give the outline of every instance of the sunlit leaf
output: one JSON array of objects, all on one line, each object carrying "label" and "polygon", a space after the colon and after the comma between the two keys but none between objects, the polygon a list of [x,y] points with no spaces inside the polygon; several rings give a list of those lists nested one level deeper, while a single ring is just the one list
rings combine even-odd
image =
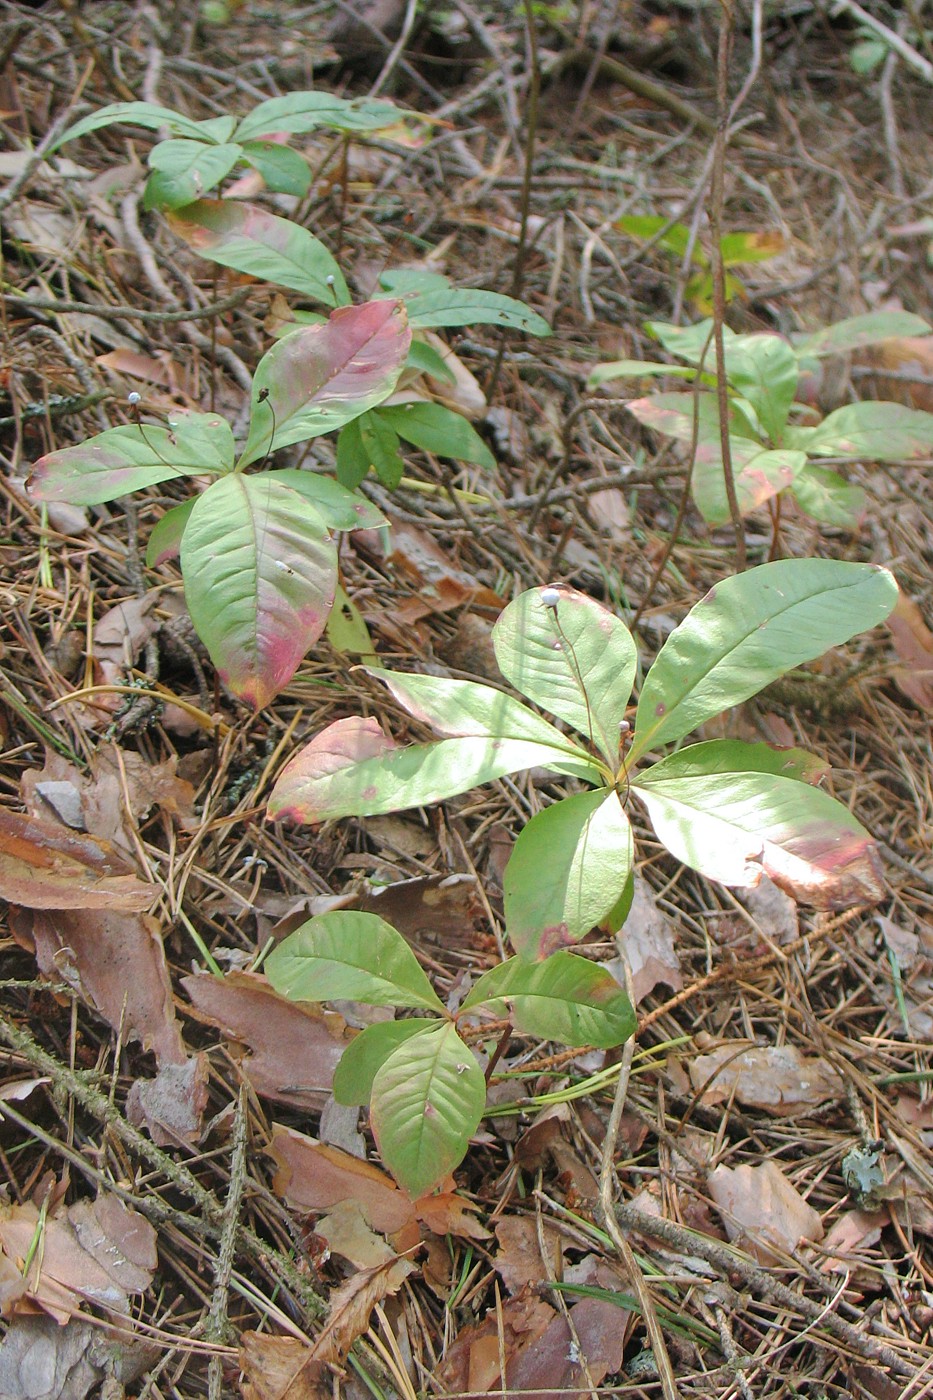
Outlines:
[{"label": "sunlit leaf", "polygon": [[51,149],[56,150],[69,141],[116,123],[123,123],[154,130],[165,127],[177,135],[200,140],[227,140],[235,125],[235,118],[224,119],[227,124],[223,136],[208,136],[208,124],[194,121],[175,111],[149,103],[132,101],[111,104],[95,111],[68,128]]},{"label": "sunlit leaf", "polygon": [[281,942],[267,958],[263,969],[275,991],[297,1001],[355,1000],[369,1005],[425,1008],[443,1013],[444,1008],[406,941],[391,925],[374,914],[347,910],[337,910],[312,918]]},{"label": "sunlit leaf", "polygon": [[380,510],[359,492],[349,490],[333,479],[318,472],[297,468],[284,468],[265,473],[270,479],[278,481],[296,491],[312,504],[327,527],[335,531],[380,528],[388,523]]},{"label": "sunlit leaf", "polygon": [[235,448],[229,423],[218,415],[172,410],[167,425],[131,424],[109,429],[76,446],[50,453],[36,461],[30,479],[30,491],[37,499],[87,505],[102,503],[178,476],[215,475],[232,470]]},{"label": "sunlit leaf", "polygon": [[[669,392],[655,394],[625,403],[625,407],[646,427],[687,443],[693,440],[695,432],[699,443],[710,443],[718,449],[720,440],[719,408],[716,396],[709,392],[693,393]],[[729,403],[728,422],[730,437],[758,441],[759,437],[749,419],[733,401]],[[716,358],[710,357],[707,363],[714,364]]]},{"label": "sunlit leaf", "polygon": [[[745,444],[737,444],[732,461],[735,493],[740,515],[744,516],[756,510],[781,491],[792,487],[806,468],[807,461],[805,453],[779,450],[747,451]],[[710,453],[711,460],[698,451],[693,471],[692,488],[695,503],[706,521],[713,526],[727,524],[732,517],[727,496],[720,452]]]},{"label": "sunlit leaf", "polygon": [[334,543],[316,510],[302,495],[268,476],[248,476],[236,472],[213,484],[196,502],[181,540],[181,563],[187,604],[196,630],[223,679],[233,693],[259,710],[290,681],[307,651],[322,632],[335,595],[337,562]]},{"label": "sunlit leaf", "polygon": [[814,431],[807,450],[817,455],[839,457],[849,456],[876,461],[896,461],[930,457],[933,453],[933,414],[890,402],[864,401],[847,405],[829,414]]},{"label": "sunlit leaf", "polygon": [[362,613],[343,588],[338,585],[334,605],[327,620],[326,631],[327,640],[336,652],[342,655],[354,656],[364,663],[376,663],[376,654],[373,640]]},{"label": "sunlit leaf", "polygon": [[784,250],[785,240],[780,230],[764,230],[762,231],[738,232],[726,234],[720,239],[720,251],[725,267],[738,266],[769,260]]},{"label": "sunlit leaf", "polygon": [[254,140],[277,133],[304,133],[323,128],[345,132],[373,132],[390,127],[409,116],[415,116],[387,101],[379,99],[345,99],[322,90],[294,92],[262,102],[240,121],[236,129],[236,139],[242,142]]},{"label": "sunlit leaf", "polygon": [[542,765],[558,771],[567,759],[566,749],[522,739],[455,738],[409,747],[396,747],[375,720],[342,720],[329,726],[290,760],[276,782],[268,805],[268,816],[313,823],[353,815],[377,815],[442,800],[521,769]]},{"label": "sunlit leaf", "polygon": [[600,965],[567,951],[558,951],[543,962],[530,963],[517,958],[510,959],[480,977],[462,1004],[463,1011],[482,1004],[503,1000],[513,1003],[512,1021],[518,1031],[572,1046],[593,1045],[607,1050],[626,1041],[636,1029],[636,1018],[628,996],[611,975]]},{"label": "sunlit leaf", "polygon": [[192,203],[216,187],[234,167],[244,152],[238,144],[206,145],[200,140],[176,139],[159,142],[149,153],[148,162],[153,172],[145,186],[144,208],[176,209]]},{"label": "sunlit leaf", "polygon": [[229,268],[293,290],[333,307],[349,303],[350,295],[339,266],[324,244],[305,229],[291,220],[276,216],[255,205],[236,200],[199,200],[193,204],[172,214],[168,220],[174,231],[202,256]]},{"label": "sunlit leaf", "polygon": [[580,940],[607,917],[621,896],[633,862],[633,841],[631,826],[614,789],[599,789],[562,799],[535,815],[520,832],[506,868],[503,882],[506,931],[514,948],[525,960],[546,957],[562,947]]},{"label": "sunlit leaf", "polygon": [[405,363],[411,337],[401,302],[374,301],[337,309],[324,324],[305,327],[277,342],[260,361],[254,376],[249,436],[239,463],[240,467],[278,448],[335,430],[391,395]]},{"label": "sunlit leaf", "polygon": [[475,463],[490,470],[495,469],[496,461],[489,448],[466,418],[441,404],[416,401],[409,403],[382,407],[374,411],[374,416],[387,425],[404,440],[421,449],[442,456]]},{"label": "sunlit leaf", "polygon": [[682,738],[703,722],[746,699],[789,670],[883,621],[897,602],[897,586],[891,574],[878,566],[820,559],[790,559],[766,564],[716,584],[670,635],[645,680],[638,706],[631,761],[655,746]]},{"label": "sunlit leaf", "polygon": [[[839,909],[880,899],[885,887],[874,841],[845,807],[823,791],[799,780],[799,760],[762,744],[720,743],[715,741],[683,750],[650,768],[632,786],[647,807],[657,835],[679,861],[726,885],[757,885],[763,873],[796,898],[823,909]],[[788,776],[782,770],[790,763],[797,769]],[[742,765],[734,771],[726,771],[728,764]]]},{"label": "sunlit leaf", "polygon": [[[624,721],[635,674],[637,657],[634,643],[624,623],[594,599],[564,585],[554,585],[547,589],[533,589],[522,594],[503,611],[492,632],[497,661],[504,676],[525,696],[568,723],[593,742],[611,766],[618,766],[620,747],[620,724]],[[557,606],[546,606],[545,597]]]},{"label": "sunlit leaf", "polygon": [[857,530],[866,516],[868,499],[864,489],[856,483],[851,483],[834,471],[810,463],[795,479],[791,490],[801,509],[821,523],[846,529]]},{"label": "sunlit leaf", "polygon": [[406,1040],[392,1053],[373,1079],[370,1116],[372,1127],[383,1163],[414,1199],[438,1185],[462,1160],[485,1109],[486,1085],[476,1059],[450,1022],[439,1022]]},{"label": "sunlit leaf", "polygon": [[[662,216],[625,215],[616,220],[616,226],[631,237],[642,243],[656,240],[656,245],[680,258],[684,257],[690,244],[690,229],[684,224],[674,223]],[[706,257],[698,241],[694,239],[692,261],[706,263]],[[658,235],[663,228],[665,230],[658,239]]]},{"label": "sunlit leaf", "polygon": [[578,761],[581,773],[592,781],[598,780],[598,773],[585,752],[551,724],[514,698],[488,685],[445,677],[395,672],[380,667],[368,667],[368,672],[383,683],[409,714],[429,725],[444,737],[483,737],[528,740],[553,746]]},{"label": "sunlit leaf", "polygon": [[795,350],[798,357],[840,354],[872,345],[891,338],[921,336],[928,334],[932,328],[925,319],[915,314],[901,311],[869,312],[841,320],[797,342]]},{"label": "sunlit leaf", "polygon": [[349,1105],[365,1105],[369,1103],[374,1079],[378,1071],[397,1048],[414,1035],[437,1024],[435,1020],[416,1017],[406,1019],[375,1023],[364,1028],[347,1046],[334,1073],[333,1092],[337,1102]]},{"label": "sunlit leaf", "polygon": [[268,141],[247,142],[243,147],[243,157],[260,174],[266,187],[270,192],[287,194],[299,197],[307,193],[311,183],[311,173],[307,160],[298,152],[287,146]]}]

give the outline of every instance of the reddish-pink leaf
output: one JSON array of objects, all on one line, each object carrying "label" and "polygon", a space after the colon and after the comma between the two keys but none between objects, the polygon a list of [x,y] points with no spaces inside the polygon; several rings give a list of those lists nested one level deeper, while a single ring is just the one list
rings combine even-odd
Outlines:
[{"label": "reddish-pink leaf", "polygon": [[397,748],[394,740],[382,730],[376,719],[353,716],[330,724],[291,759],[277,779],[267,813],[271,818],[304,821],[315,820],[310,802],[312,785],[327,777],[367,759],[379,757]]}]

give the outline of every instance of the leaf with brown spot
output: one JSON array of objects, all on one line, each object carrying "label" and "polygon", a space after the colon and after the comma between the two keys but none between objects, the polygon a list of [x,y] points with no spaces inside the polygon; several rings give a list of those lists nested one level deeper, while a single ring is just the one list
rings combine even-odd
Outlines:
[{"label": "leaf with brown spot", "polygon": [[330,1093],[334,1071],[348,1043],[342,1035],[346,1024],[340,1016],[307,1003],[300,1005],[276,993],[263,976],[245,972],[232,972],[222,979],[207,974],[184,977],[181,982],[200,1019],[247,1045],[251,1052],[243,1061],[243,1070],[258,1095],[305,1110],[322,1108]]},{"label": "leaf with brown spot", "polygon": [[34,909],[69,910],[141,910],[151,906],[158,894],[158,887],[140,880],[108,844],[91,836],[76,834],[56,822],[33,818],[0,807],[0,896],[10,902]]}]

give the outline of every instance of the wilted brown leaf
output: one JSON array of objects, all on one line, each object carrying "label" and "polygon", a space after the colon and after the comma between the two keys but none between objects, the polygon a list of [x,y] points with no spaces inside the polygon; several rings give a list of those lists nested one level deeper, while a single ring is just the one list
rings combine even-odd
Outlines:
[{"label": "wilted brown leaf", "polygon": [[243,1400],[323,1400],[332,1393],[322,1362],[312,1359],[310,1346],[294,1338],[279,1337],[248,1331],[241,1334],[239,1362],[243,1374],[241,1384]]},{"label": "wilted brown leaf", "polygon": [[[432,536],[418,526],[393,518],[390,513],[392,549],[386,560],[412,585],[413,595],[392,610],[391,616],[379,620],[380,629],[395,629],[400,639],[404,634],[402,629],[431,614],[448,612],[469,602],[499,612],[505,600],[452,561],[450,554],[439,546]],[[361,531],[354,536],[354,545],[365,552],[380,554],[381,540],[373,533]]]},{"label": "wilted brown leaf", "polygon": [[563,1240],[560,1232],[549,1221],[543,1224],[543,1240],[549,1255],[550,1271],[543,1262],[537,1223],[534,1216],[512,1214],[501,1217],[496,1223],[495,1232],[499,1247],[493,1263],[509,1293],[516,1294],[524,1288],[535,1285],[550,1273],[555,1277],[563,1277]]},{"label": "wilted brown leaf", "polygon": [[326,1364],[342,1361],[355,1340],[367,1330],[372,1309],[386,1297],[396,1293],[415,1266],[409,1259],[396,1257],[371,1269],[360,1270],[332,1293],[327,1321],[312,1350],[312,1359]]},{"label": "wilted brown leaf", "polygon": [[122,1395],[124,1387],[138,1378],[159,1357],[158,1349],[140,1339],[128,1337],[125,1331],[114,1332],[74,1316],[62,1325],[48,1316],[14,1316],[7,1330],[0,1351],[0,1396],[8,1400],[85,1400],[94,1388],[103,1384],[100,1396],[108,1395],[107,1384],[119,1386],[114,1395]]},{"label": "wilted brown leaf", "polygon": [[424,1196],[414,1201],[414,1210],[419,1221],[431,1232],[440,1236],[453,1235],[463,1238],[481,1241],[489,1238],[489,1232],[476,1217],[477,1205],[450,1191],[440,1191],[435,1194]]},{"label": "wilted brown leaf", "polygon": [[359,1203],[353,1200],[345,1200],[340,1202],[314,1224],[314,1233],[326,1241],[331,1253],[336,1253],[360,1269],[371,1269],[390,1262],[396,1257],[396,1253],[387,1243],[383,1236],[374,1232],[367,1223]]},{"label": "wilted brown leaf", "polygon": [[779,1116],[792,1116],[826,1101],[843,1097],[842,1080],[823,1059],[805,1056],[794,1046],[771,1047],[751,1046],[745,1049],[734,1043],[728,1043],[689,1062],[690,1077],[695,1090],[703,1089],[702,1102],[709,1106],[727,1101],[734,1095],[740,1103],[765,1110]]},{"label": "wilted brown leaf", "polygon": [[933,634],[927,626],[917,602],[902,593],[885,624],[891,633],[895,650],[902,664],[891,672],[896,684],[905,696],[927,713],[933,708]]},{"label": "wilted brown leaf", "polygon": [[[149,1286],[156,1261],[156,1233],[143,1217],[112,1196],[103,1195],[93,1202],[79,1201],[62,1214],[51,1214],[40,1227],[39,1209],[31,1202],[0,1208],[0,1249],[19,1268],[28,1257],[32,1262],[25,1275],[26,1297],[63,1324],[87,1300],[121,1313],[129,1311],[129,1295],[141,1293]],[[41,1239],[41,1249],[34,1249],[35,1240]]]},{"label": "wilted brown leaf", "polygon": [[294,1209],[311,1213],[328,1211],[340,1202],[351,1199],[358,1203],[367,1222],[375,1229],[385,1234],[395,1234],[413,1221],[414,1211],[410,1199],[395,1184],[389,1176],[373,1165],[330,1146],[316,1142],[292,1129],[275,1125],[269,1151],[278,1168],[273,1179],[273,1189]]},{"label": "wilted brown leaf", "polygon": [[181,981],[200,1019],[247,1045],[251,1053],[243,1059],[242,1068],[257,1093],[278,1102],[302,1109],[321,1109],[329,1096],[335,1068],[348,1042],[344,1038],[345,1021],[334,1012],[326,1012],[312,1004],[299,1004],[277,994],[262,975],[233,971],[222,979],[207,974],[187,976]]},{"label": "wilted brown leaf", "polygon": [[[620,936],[631,970],[636,1004],[640,1003],[660,982],[675,992],[682,988],[683,982],[679,960],[674,945],[674,928],[658,907],[653,893],[645,878],[636,872],[634,894],[631,909]],[[607,966],[624,986],[624,971],[613,962]]]},{"label": "wilted brown leaf", "polygon": [[11,921],[11,930],[20,943],[34,951],[39,968],[50,980],[67,982],[84,1002],[96,1009],[115,1030],[121,1030],[124,1042],[137,1039],[163,1063],[181,1064],[187,1059],[175,1015],[171,985],[158,923],[147,915],[91,908],[69,912],[63,909],[22,911]]},{"label": "wilted brown leaf", "polygon": [[181,1142],[195,1143],[200,1136],[202,1119],[208,1100],[208,1082],[209,1066],[207,1056],[201,1053],[180,1064],[164,1064],[154,1079],[138,1079],[131,1085],[126,1102],[127,1117],[134,1126],[145,1126],[154,1142],[162,1146],[174,1146]]},{"label": "wilted brown leaf", "polygon": [[800,1194],[773,1160],[768,1159],[759,1166],[742,1165],[734,1169],[721,1164],[708,1176],[708,1189],[721,1213],[730,1240],[740,1240],[747,1249],[763,1262],[771,1262],[783,1255],[793,1254],[800,1241],[820,1241],[824,1234],[820,1217]]},{"label": "wilted brown leaf", "polygon": [[822,1271],[849,1272],[854,1265],[851,1256],[854,1251],[871,1246],[879,1240],[883,1228],[888,1224],[889,1216],[886,1210],[867,1211],[855,1208],[837,1217],[822,1243],[827,1255],[820,1265]]},{"label": "wilted brown leaf", "polygon": [[476,876],[470,874],[420,877],[377,888],[369,888],[361,894],[358,905],[362,911],[376,914],[397,928],[408,940],[425,948],[438,947],[460,950],[484,947],[491,942],[485,934],[480,938],[478,931],[483,912],[478,893]]},{"label": "wilted brown leaf", "polygon": [[142,910],[151,905],[158,894],[158,888],[140,880],[108,844],[88,835],[79,835],[54,821],[43,820],[0,808],[0,896],[10,902],[34,909],[71,910],[101,909],[112,910]]}]

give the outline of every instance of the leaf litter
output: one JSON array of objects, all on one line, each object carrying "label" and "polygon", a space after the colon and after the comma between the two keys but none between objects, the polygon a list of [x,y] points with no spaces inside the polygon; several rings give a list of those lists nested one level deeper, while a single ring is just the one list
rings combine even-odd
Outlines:
[{"label": "leaf litter", "polygon": [[[175,482],[140,499],[137,543],[119,506],[106,513],[49,510],[49,531],[12,480],[4,552],[0,733],[9,767],[0,811],[0,892],[16,906],[9,927],[1,1099],[8,1184],[0,1392],[81,1400],[110,1376],[182,1398],[239,1391],[253,1400],[359,1396],[358,1366],[382,1393],[640,1394],[639,1367],[656,1365],[645,1309],[655,1309],[680,1396],[739,1391],[782,1397],[790,1374],[800,1392],[895,1394],[928,1374],[931,1352],[929,774],[930,538],[923,466],[852,472],[870,494],[863,526],[843,539],[788,514],[781,522],[785,552],[897,561],[903,599],[886,634],[826,659],[729,716],[726,732],[787,747],[804,742],[832,762],[828,782],[884,843],[885,883],[879,912],[837,921],[799,910],[767,881],[731,899],[684,871],[637,832],[644,859],[626,940],[641,1018],[621,1127],[613,1145],[614,1198],[642,1209],[644,1232],[633,1232],[647,1305],[611,1248],[594,1203],[619,1059],[511,1038],[491,1074],[490,1105],[466,1161],[435,1195],[411,1202],[380,1167],[364,1115],[340,1141],[324,1141],[334,1063],[354,1026],[352,1008],[299,1008],[274,996],[259,968],[278,918],[327,906],[378,912],[403,931],[449,1006],[499,957],[499,882],[506,853],[546,780],[536,773],[394,823],[341,822],[301,832],[256,820],[271,779],[304,736],[361,714],[381,732],[398,731],[386,699],[322,642],[272,707],[239,721],[223,694],[211,702],[186,647],[176,569],[141,571],[151,523],[185,495]],[[669,259],[630,249],[611,222],[617,213],[614,115],[625,111],[645,214],[689,197],[708,145],[662,105],[649,108],[613,75],[611,55],[649,39],[624,15],[604,44],[585,15],[572,49],[590,49],[594,84],[562,68],[570,36],[551,12],[537,14],[546,72],[532,219],[550,218],[523,262],[524,293],[536,307],[559,310],[551,342],[507,342],[500,368],[496,336],[436,338],[457,386],[430,381],[431,395],[456,399],[490,437],[497,465],[481,472],[419,456],[410,465],[421,487],[377,498],[392,531],[357,535],[340,552],[346,590],[369,624],[380,663],[496,681],[488,631],[518,587],[564,578],[619,610],[646,605],[638,630],[648,663],[668,631],[733,559],[727,531],[701,535],[688,520],[656,587],[650,575],[663,558],[680,490],[617,406],[583,398],[600,335],[638,355],[639,325],[677,295]],[[260,322],[275,302],[291,306],[268,284],[250,283],[237,311],[207,322],[141,322],[125,311],[177,309],[166,294],[180,274],[203,307],[238,280],[219,280],[152,216],[143,231],[121,200],[134,194],[140,171],[102,134],[81,153],[90,222],[77,221],[59,156],[47,162],[41,202],[20,195],[5,266],[10,292],[1,388],[9,391],[9,450],[23,464],[121,419],[119,398],[59,417],[51,395],[138,383],[155,410],[221,405],[234,419],[244,404],[237,363],[253,368],[268,343]],[[759,328],[762,297],[802,331],[825,323],[827,298],[843,314],[902,297],[920,308],[930,300],[923,259],[878,235],[870,279],[822,269],[822,234],[845,202],[855,227],[882,207],[899,164],[901,230],[926,175],[904,133],[912,112],[898,68],[889,99],[902,121],[869,177],[864,155],[879,130],[876,98],[848,69],[848,34],[826,25],[821,79],[838,94],[839,124],[803,90],[755,128],[759,150],[733,145],[729,178],[742,182],[739,226],[772,231],[775,199],[787,224],[780,259],[744,276],[741,329]],[[479,16],[449,76],[451,138],[401,157],[389,145],[355,146],[361,174],[342,195],[328,167],[316,191],[323,237],[351,244],[347,268],[371,287],[415,223],[454,280],[508,290],[523,167],[482,84],[521,118],[527,78],[520,15]],[[914,407],[928,406],[929,345],[887,342],[881,352],[826,362],[815,393],[821,410],[847,402],[849,383]],[[25,98],[15,108],[40,126],[49,101],[35,75],[74,38],[65,6],[26,16],[8,61]],[[233,6],[224,26],[203,28],[254,86],[266,87],[267,20]],[[208,63],[194,75],[163,45],[159,99],[215,116],[230,102]],[[160,43],[132,10],[114,21],[124,77],[96,66],[82,96],[100,106]],[[170,710],[117,730],[133,701],[125,689],[157,681],[167,694],[198,696],[200,717],[183,730]],[[281,89],[303,85],[289,42],[328,60],[317,20],[298,16],[283,43]],[[859,1205],[844,1162],[883,1139],[873,1208]],[[139,1237],[96,1207],[115,1182],[137,1211]],[[99,307],[101,315],[40,310],[50,284]],[[872,1360],[854,1370],[832,1320],[854,1325]],[[234,1275],[217,1272],[223,1218],[234,1211]],[[426,93],[406,85],[422,59],[408,48],[399,100],[430,107]],[[339,40],[350,89],[367,87],[352,40]],[[763,512],[747,521],[750,552],[769,548],[771,523]],[[71,1169],[44,1212],[37,1187],[50,1167]],[[839,177],[827,204],[813,135]],[[784,37],[792,59],[813,56],[802,31]],[[711,112],[709,71],[685,75]],[[672,41],[689,53],[681,17],[662,17]],[[586,954],[607,962],[617,951],[594,933]],[[786,1280],[797,1292],[776,1304],[766,1280]],[[17,237],[44,239],[46,269]],[[124,1330],[109,1334],[108,1304],[120,1303]],[[87,680],[105,689],[58,704]]]}]

